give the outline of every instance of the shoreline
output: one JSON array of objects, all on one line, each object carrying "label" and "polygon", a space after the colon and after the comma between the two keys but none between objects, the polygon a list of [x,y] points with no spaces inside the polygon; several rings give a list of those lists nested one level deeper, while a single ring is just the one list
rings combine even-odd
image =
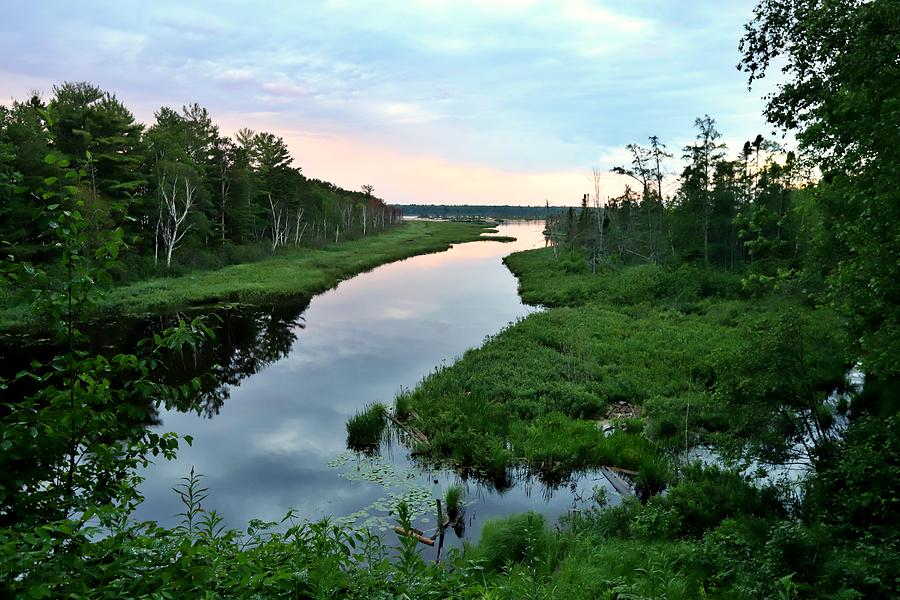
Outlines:
[{"label": "shoreline", "polygon": [[[199,271],[173,278],[154,278],[104,290],[90,319],[106,315],[140,315],[189,310],[229,303],[252,304],[290,299],[309,299],[332,288],[344,280],[382,265],[421,255],[445,251],[455,244],[479,241],[512,242],[508,237],[485,235],[496,231],[492,222],[413,221],[409,220],[387,231],[375,235],[316,248],[299,248],[290,250],[259,261],[237,264],[210,271]],[[20,304],[0,312],[0,334],[9,335],[36,333],[43,328],[27,317],[28,305]]]}]

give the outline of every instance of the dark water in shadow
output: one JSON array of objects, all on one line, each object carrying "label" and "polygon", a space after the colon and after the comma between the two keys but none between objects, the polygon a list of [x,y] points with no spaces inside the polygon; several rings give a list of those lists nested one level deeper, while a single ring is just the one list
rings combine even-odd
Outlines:
[{"label": "dark water in shadow", "polygon": [[[601,474],[584,474],[550,487],[521,472],[512,472],[505,490],[444,470],[433,471],[415,464],[401,442],[385,446],[378,457],[362,457],[346,451],[345,420],[373,400],[390,405],[402,387],[411,388],[435,367],[450,363],[465,351],[536,309],[522,305],[517,293],[517,281],[502,263],[502,257],[514,251],[544,246],[542,221],[501,224],[499,234],[516,236],[515,243],[477,242],[458,245],[443,253],[415,257],[359,275],[304,304],[221,309],[216,342],[194,354],[184,354],[171,365],[175,381],[206,371],[214,374],[199,395],[201,414],[171,410],[155,415],[158,429],[193,436],[193,447],[182,446],[176,461],[159,461],[145,472],[141,489],[146,498],[134,517],[172,525],[179,523],[180,502],[171,488],[194,467],[210,492],[205,506],[220,511],[229,526],[244,528],[249,519],[280,520],[291,507],[304,518],[333,517],[385,531],[394,523],[389,511],[402,497],[420,510],[416,526],[427,532],[435,527],[434,502],[454,482],[466,488],[467,539],[476,538],[485,517],[535,510],[553,519],[572,508],[592,506],[593,487],[606,489],[611,499],[616,495]],[[163,316],[99,327],[93,334],[104,346],[122,349],[167,322]]]}]

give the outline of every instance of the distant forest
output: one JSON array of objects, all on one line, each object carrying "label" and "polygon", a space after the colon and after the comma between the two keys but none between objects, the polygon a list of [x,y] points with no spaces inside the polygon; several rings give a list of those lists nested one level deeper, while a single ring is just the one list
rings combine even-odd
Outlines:
[{"label": "distant forest", "polygon": [[434,205],[410,204],[399,206],[405,216],[440,218],[455,218],[486,217],[508,219],[540,219],[565,213],[568,207],[548,206],[478,205]]}]

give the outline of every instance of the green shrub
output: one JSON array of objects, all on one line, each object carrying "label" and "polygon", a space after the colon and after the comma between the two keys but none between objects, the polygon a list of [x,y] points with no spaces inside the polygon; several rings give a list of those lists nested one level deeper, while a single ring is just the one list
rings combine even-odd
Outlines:
[{"label": "green shrub", "polygon": [[774,489],[756,487],[736,472],[725,470],[715,466],[705,466],[696,464],[687,468],[681,480],[670,488],[668,494],[659,500],[662,504],[677,511],[682,517],[681,535],[700,537],[704,532],[716,527],[724,520],[742,515],[771,518],[784,514],[784,510],[778,500]]},{"label": "green shrub", "polygon": [[629,523],[629,532],[635,538],[647,540],[671,540],[677,537],[681,529],[681,515],[671,507],[667,507],[654,503],[650,503],[639,511]]}]

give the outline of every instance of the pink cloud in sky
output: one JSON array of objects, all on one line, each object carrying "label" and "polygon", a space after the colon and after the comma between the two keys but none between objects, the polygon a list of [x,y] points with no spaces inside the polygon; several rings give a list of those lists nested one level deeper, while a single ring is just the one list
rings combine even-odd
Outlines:
[{"label": "pink cloud in sky", "polygon": [[[397,148],[347,136],[292,130],[257,123],[255,128],[273,131],[284,137],[295,159],[295,165],[301,167],[307,176],[327,180],[349,189],[357,189],[367,183],[374,186],[377,195],[392,203],[459,204],[498,204],[541,205],[548,199],[552,205],[577,205],[583,194],[592,191],[588,168],[583,171],[512,171],[476,164],[450,161],[440,157],[409,153]],[[619,195],[624,188],[623,178],[609,173],[601,194],[605,197]]]},{"label": "pink cloud in sky", "polygon": [[[347,189],[359,189],[364,183],[373,185],[378,196],[393,204],[482,204],[543,205],[547,200],[552,205],[578,205],[583,194],[593,190],[588,167],[583,170],[510,170],[473,162],[457,161],[404,148],[397,140],[379,140],[370,136],[327,132],[327,123],[320,127],[285,127],[283,116],[276,112],[261,112],[218,115],[214,111],[214,120],[225,134],[232,135],[241,127],[272,132],[285,138],[297,165],[309,177],[329,181]],[[39,89],[46,97],[52,94],[50,82],[39,78],[17,76],[0,85],[3,104],[10,104],[13,98],[21,100],[27,95],[22,90]],[[154,99],[128,94],[123,100],[139,120],[148,125],[153,123]],[[607,172],[601,195],[606,198],[621,194],[628,180]],[[295,94],[302,92],[297,87],[280,88],[271,90]],[[607,162],[625,162],[617,157],[604,157],[601,162],[605,167]],[[244,73],[231,73],[236,81],[244,81]]]}]

